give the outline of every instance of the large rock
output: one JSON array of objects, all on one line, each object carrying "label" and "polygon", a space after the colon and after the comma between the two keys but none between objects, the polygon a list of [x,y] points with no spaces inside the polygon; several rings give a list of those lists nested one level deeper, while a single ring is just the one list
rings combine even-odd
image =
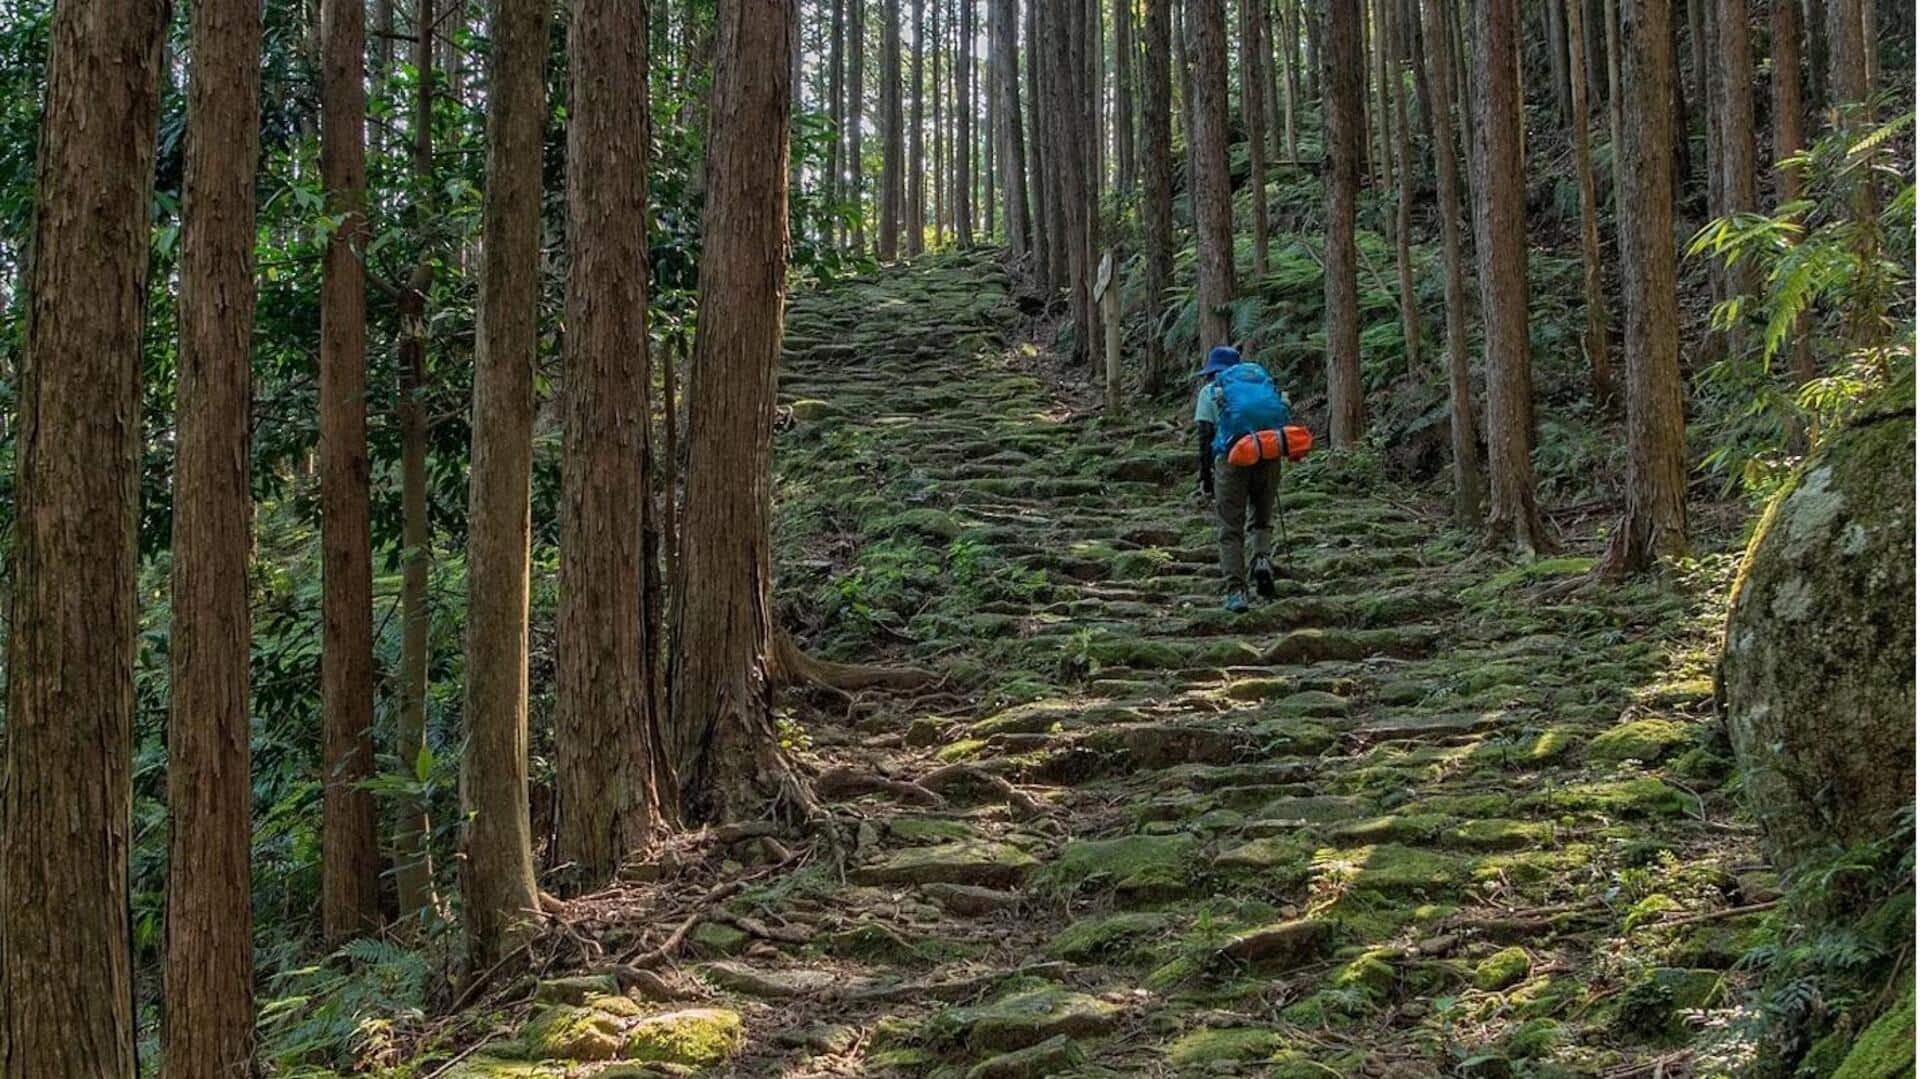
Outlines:
[{"label": "large rock", "polygon": [[1910,381],[1887,396],[1829,437],[1766,512],[1753,539],[1733,597],[1720,673],[1723,707],[1750,801],[1765,831],[1775,861],[1783,870],[1828,843],[1847,845],[1888,834],[1896,813],[1913,802],[1915,785],[1915,520],[1913,387]]}]

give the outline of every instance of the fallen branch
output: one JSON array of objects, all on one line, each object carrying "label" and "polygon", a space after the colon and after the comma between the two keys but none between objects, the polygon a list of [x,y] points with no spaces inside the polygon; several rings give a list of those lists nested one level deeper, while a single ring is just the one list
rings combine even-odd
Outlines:
[{"label": "fallen branch", "polygon": [[1772,908],[1778,904],[1778,899],[1728,908],[1661,921],[1657,924],[1662,927],[1674,927],[1702,923],[1764,911]]}]

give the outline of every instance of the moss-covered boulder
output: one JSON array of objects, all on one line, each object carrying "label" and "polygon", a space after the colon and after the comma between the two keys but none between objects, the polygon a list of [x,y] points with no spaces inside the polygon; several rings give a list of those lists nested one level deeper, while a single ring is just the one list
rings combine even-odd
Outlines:
[{"label": "moss-covered boulder", "polygon": [[1055,986],[1045,986],[1005,997],[971,1010],[961,1017],[967,1026],[967,1044],[977,1051],[1004,1052],[1028,1048],[1058,1036],[1085,1038],[1106,1034],[1117,1026],[1121,1013],[1120,1008],[1094,997]]},{"label": "moss-covered boulder", "polygon": [[737,1053],[744,1043],[743,1022],[738,1012],[722,1008],[692,1008],[641,1019],[628,1033],[620,1056],[631,1060],[697,1067],[708,1067],[722,1062]]},{"label": "moss-covered boulder", "polygon": [[592,1061],[610,1060],[619,1055],[623,1044],[623,1019],[609,1011],[588,1007],[562,1004],[548,1007],[537,1013],[520,1034],[520,1046],[530,1060],[559,1060]]},{"label": "moss-covered boulder", "polygon": [[1915,996],[1910,987],[1902,1002],[1868,1027],[1854,1044],[1833,1074],[1835,1079],[1891,1079],[1913,1075],[1915,1070]]},{"label": "moss-covered boulder", "polygon": [[1847,845],[1887,834],[1896,813],[1913,802],[1915,785],[1915,511],[1913,386],[1910,375],[1903,387],[1885,396],[1827,439],[1763,515],[1734,591],[1720,672],[1723,706],[1747,793],[1778,864],[1785,868],[1829,842]]}]

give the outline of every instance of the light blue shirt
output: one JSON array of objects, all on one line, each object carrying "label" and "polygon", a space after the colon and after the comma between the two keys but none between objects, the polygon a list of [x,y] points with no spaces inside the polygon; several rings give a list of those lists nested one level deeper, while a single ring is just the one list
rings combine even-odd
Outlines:
[{"label": "light blue shirt", "polygon": [[1218,396],[1215,391],[1214,379],[1210,377],[1199,387],[1194,410],[1194,422],[1212,424],[1218,427]]}]

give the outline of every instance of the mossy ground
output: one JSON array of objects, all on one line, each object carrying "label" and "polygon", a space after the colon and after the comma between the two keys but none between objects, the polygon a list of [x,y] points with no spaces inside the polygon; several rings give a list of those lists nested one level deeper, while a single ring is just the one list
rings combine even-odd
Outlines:
[{"label": "mossy ground", "polygon": [[[911,781],[950,765],[934,800],[890,791],[828,799],[845,828],[837,851],[760,881],[728,904],[724,949],[773,980],[753,992],[685,980],[689,1000],[644,1005],[648,1014],[699,1006],[736,1008],[745,1029],[733,1070],[751,1075],[1184,1074],[1444,1074],[1500,1057],[1522,1074],[1620,1073],[1671,1055],[1740,988],[1739,948],[1699,942],[1751,927],[1738,875],[1756,862],[1754,828],[1737,815],[1702,685],[1730,557],[1666,581],[1556,590],[1591,567],[1600,537],[1573,541],[1561,557],[1515,566],[1448,526],[1441,497],[1390,482],[1367,455],[1324,453],[1287,474],[1279,599],[1237,619],[1220,612],[1211,518],[1190,490],[1184,398],[1110,417],[1068,389],[1048,351],[1024,344],[1005,276],[983,256],[942,257],[793,299],[781,398],[797,406],[776,442],[778,565],[782,615],[811,648],[836,659],[913,661],[947,676],[942,690],[914,697],[799,698],[792,714],[795,747],[810,764]],[[751,838],[698,853],[710,881],[782,860]],[[1309,918],[1312,948],[1250,959],[1248,934]],[[638,888],[606,930],[657,940],[660,917]]]}]

